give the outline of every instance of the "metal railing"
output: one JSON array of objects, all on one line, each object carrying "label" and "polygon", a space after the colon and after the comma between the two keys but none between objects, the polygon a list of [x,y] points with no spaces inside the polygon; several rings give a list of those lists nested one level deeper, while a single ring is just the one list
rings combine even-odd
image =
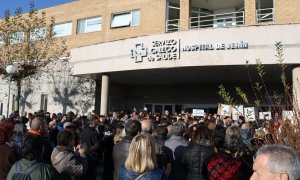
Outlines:
[{"label": "metal railing", "polygon": [[204,16],[192,17],[190,19],[190,28],[192,29],[199,28],[218,27],[225,27],[230,26],[243,25],[244,23],[244,11],[240,11],[236,12],[233,12],[220,14],[202,15]]},{"label": "metal railing", "polygon": [[179,19],[174,19],[170,20],[167,20],[166,23],[166,32],[170,32],[179,31],[180,21]]},{"label": "metal railing", "polygon": [[256,17],[257,23],[267,22],[274,21],[274,8],[268,8],[264,9],[257,9],[256,12]]}]

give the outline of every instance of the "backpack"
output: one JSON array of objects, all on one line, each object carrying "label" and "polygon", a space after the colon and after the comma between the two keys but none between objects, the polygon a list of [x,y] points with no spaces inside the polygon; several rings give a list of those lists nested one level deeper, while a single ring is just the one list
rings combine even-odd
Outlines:
[{"label": "backpack", "polygon": [[43,163],[35,163],[30,166],[27,170],[23,171],[21,171],[20,165],[20,161],[16,163],[16,170],[12,177],[12,180],[31,180],[30,173],[40,165]]}]

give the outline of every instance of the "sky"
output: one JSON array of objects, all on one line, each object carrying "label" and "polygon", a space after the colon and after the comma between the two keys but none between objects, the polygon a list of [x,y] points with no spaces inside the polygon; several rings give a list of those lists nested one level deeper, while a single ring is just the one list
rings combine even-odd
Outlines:
[{"label": "sky", "polygon": [[[21,7],[24,13],[29,11],[29,5],[32,0],[0,0],[0,18],[3,18],[4,16],[4,11],[9,8],[11,15],[13,15],[15,10],[17,7]],[[67,3],[72,1],[74,0],[36,0],[34,1],[35,5],[36,10],[41,9],[48,7],[55,6],[55,5]]]}]

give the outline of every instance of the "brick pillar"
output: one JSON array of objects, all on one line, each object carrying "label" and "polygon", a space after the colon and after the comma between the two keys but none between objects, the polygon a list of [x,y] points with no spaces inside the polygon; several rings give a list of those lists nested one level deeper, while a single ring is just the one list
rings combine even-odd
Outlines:
[{"label": "brick pillar", "polygon": [[191,4],[191,0],[180,0],[180,30],[188,30],[190,26],[189,24],[190,20]]},{"label": "brick pillar", "polygon": [[245,10],[245,14],[244,12],[245,18],[245,25],[255,25],[256,23],[256,0],[244,0]]}]

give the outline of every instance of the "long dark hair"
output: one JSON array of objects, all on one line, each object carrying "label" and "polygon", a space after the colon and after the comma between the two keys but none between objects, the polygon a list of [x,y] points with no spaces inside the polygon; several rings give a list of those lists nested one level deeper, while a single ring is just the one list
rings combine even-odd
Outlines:
[{"label": "long dark hair", "polygon": [[213,138],[212,131],[207,128],[209,127],[203,126],[202,125],[198,127],[195,132],[192,138],[191,143],[194,144],[203,145],[204,144],[209,145],[213,144]]}]

